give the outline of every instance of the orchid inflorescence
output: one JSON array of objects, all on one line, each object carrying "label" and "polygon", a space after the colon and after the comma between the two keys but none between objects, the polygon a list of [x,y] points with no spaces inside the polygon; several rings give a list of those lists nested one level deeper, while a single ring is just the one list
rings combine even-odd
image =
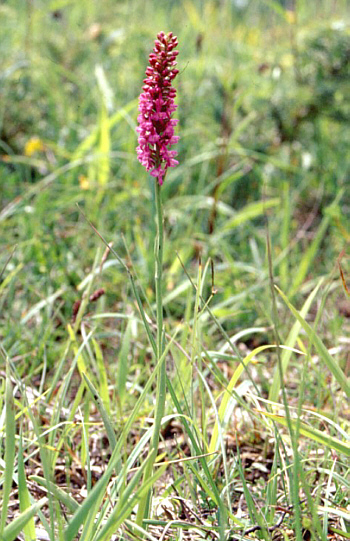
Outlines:
[{"label": "orchid inflorescence", "polygon": [[138,119],[139,125],[137,130],[139,134],[137,151],[138,159],[150,174],[158,179],[158,183],[162,186],[167,168],[176,166],[179,162],[175,159],[177,152],[169,148],[178,141],[179,137],[174,135],[174,127],[178,123],[177,119],[170,118],[178,106],[173,102],[176,95],[176,89],[171,85],[178,72],[176,59],[178,51],[173,49],[178,45],[177,37],[170,32],[167,34],[160,32],[157,37],[153,51],[149,56],[149,65],[145,73],[147,77],[144,81],[143,91],[139,98],[139,114]]}]

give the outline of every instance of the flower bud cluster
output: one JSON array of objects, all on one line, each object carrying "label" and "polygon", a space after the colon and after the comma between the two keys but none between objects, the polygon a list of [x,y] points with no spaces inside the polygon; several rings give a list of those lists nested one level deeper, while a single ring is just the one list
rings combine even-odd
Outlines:
[{"label": "flower bud cluster", "polygon": [[159,184],[162,185],[168,167],[174,167],[179,163],[175,159],[177,152],[169,148],[178,141],[179,137],[174,135],[174,127],[179,121],[170,117],[177,107],[174,102],[176,91],[172,83],[178,72],[176,59],[178,51],[174,50],[178,43],[177,37],[170,33],[159,32],[153,51],[149,56],[149,65],[146,71],[146,79],[144,79],[143,91],[139,98],[139,111],[137,132],[139,133],[137,150],[138,159],[150,174],[158,179]]}]

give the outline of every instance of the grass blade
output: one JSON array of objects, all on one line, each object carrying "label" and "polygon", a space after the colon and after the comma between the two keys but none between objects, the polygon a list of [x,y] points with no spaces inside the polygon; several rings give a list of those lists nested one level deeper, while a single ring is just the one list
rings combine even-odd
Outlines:
[{"label": "grass blade", "polygon": [[[23,455],[22,438],[22,434],[21,432],[19,441],[18,460],[18,491],[20,506],[20,510],[23,514],[31,505],[30,498],[30,494],[27,486]],[[36,539],[35,525],[33,517],[31,517],[23,528],[24,533],[26,541],[32,541]]]},{"label": "grass blade", "polygon": [[94,347],[97,364],[98,376],[100,394],[104,407],[108,414],[110,414],[110,404],[108,388],[107,372],[104,363],[103,355],[100,347],[98,343],[92,338],[92,343]]},{"label": "grass blade", "polygon": [[222,230],[222,234],[229,232],[234,228],[241,225],[247,221],[257,217],[262,216],[265,212],[267,208],[275,207],[280,204],[280,198],[275,198],[265,201],[260,201],[248,204],[243,209],[236,213],[236,215],[225,224]]},{"label": "grass blade", "polygon": [[7,526],[4,530],[1,537],[2,541],[14,541],[20,533],[25,527],[32,518],[37,514],[41,507],[47,503],[47,498],[44,497],[27,509],[22,513]]},{"label": "grass blade", "polygon": [[132,322],[131,318],[128,322],[124,333],[118,361],[118,371],[117,390],[120,403],[120,407],[122,408],[124,402],[128,369],[128,358],[130,350],[131,344],[131,338]]},{"label": "grass blade", "polygon": [[101,104],[100,121],[100,133],[99,148],[98,171],[98,182],[101,187],[105,186],[108,182],[110,171],[110,156],[109,158],[111,144],[110,139],[109,123],[107,109],[104,103]]},{"label": "grass blade", "polygon": [[[319,430],[311,427],[304,423],[300,422],[298,424],[299,433],[313,440],[318,443],[336,451],[350,457],[350,444],[346,442],[343,442],[337,438],[330,436],[326,433]],[[286,427],[287,427],[286,417],[262,411],[260,410],[255,410],[264,415],[272,419]],[[291,423],[294,430],[297,426],[297,419],[291,419]]]},{"label": "grass blade", "polygon": [[[317,253],[319,247],[325,235],[331,219],[331,215],[328,211],[324,217],[320,225],[314,238],[309,247],[306,251],[302,258],[297,271],[294,277],[289,295],[291,297],[295,294],[305,278],[310,267]],[[336,197],[331,206],[336,206],[340,200],[344,192],[343,190],[340,190]]]},{"label": "grass blade", "polygon": [[[246,356],[236,369],[226,389],[222,400],[220,406],[218,413],[218,419],[215,423],[211,440],[209,448],[209,452],[213,452],[216,450],[218,438],[219,430],[219,424],[222,426],[224,423],[227,408],[232,395],[232,392],[239,378],[243,372],[245,368],[253,359],[257,354],[267,349],[272,348],[276,348],[276,345],[262,345],[255,349]],[[302,352],[295,350],[291,350],[300,353]],[[288,352],[291,348],[287,348]],[[284,348],[284,345],[279,347]]]},{"label": "grass blade", "polygon": [[112,451],[116,448],[116,438],[114,428],[104,407],[103,402],[96,389],[91,382],[85,373],[83,373],[83,378],[89,389],[91,393],[94,402],[101,415],[107,434],[107,435]]},{"label": "grass blade", "polygon": [[91,510],[99,499],[102,500],[104,492],[107,486],[111,476],[120,458],[120,452],[126,436],[130,432],[131,427],[142,404],[146,398],[151,387],[155,379],[160,366],[168,352],[176,336],[176,332],[172,339],[167,345],[162,355],[154,369],[131,413],[121,435],[113,452],[108,465],[103,475],[95,485],[80,507],[75,513],[65,531],[65,541],[73,541],[81,525],[84,524]]},{"label": "grass blade", "polygon": [[[272,384],[269,391],[269,399],[273,402],[277,402],[278,397],[281,385],[280,371],[278,365],[277,365],[275,370]],[[310,294],[306,300],[299,314],[304,318],[305,318],[316,295],[319,289],[323,282],[321,279],[314,289]],[[287,338],[286,345],[293,349],[301,328],[301,323],[298,321],[296,321],[293,326]],[[291,356],[293,350],[284,350],[281,355],[281,362],[282,372],[283,376],[286,373]]]},{"label": "grass blade", "polygon": [[6,412],[5,417],[6,434],[5,453],[4,457],[5,463],[4,480],[2,494],[2,503],[0,527],[0,540],[4,533],[5,526],[8,513],[8,506],[12,485],[15,456],[15,416],[13,392],[10,376],[10,370],[8,362],[6,368],[6,378],[5,401]]},{"label": "grass blade", "polygon": [[346,395],[350,398],[350,385],[346,376],[335,360],[334,360],[321,340],[317,335],[314,330],[304,319],[296,309],[289,301],[285,294],[276,286],[275,287],[288,307],[304,329],[309,339],[313,343],[318,354],[335,378]]},{"label": "grass blade", "polygon": [[53,496],[63,503],[70,511],[74,513],[80,506],[79,503],[70,496],[65,491],[58,487],[52,482],[45,479],[39,476],[32,475],[28,478],[32,481],[46,488],[50,492],[51,492]]},{"label": "grass blade", "polygon": [[[140,488],[129,498],[131,490],[127,491],[123,495],[123,501],[119,503],[113,512],[108,518],[96,539],[96,541],[106,541],[110,539],[113,533],[115,533],[123,521],[129,516],[137,502],[138,502],[149,492],[153,485],[164,473],[166,466],[163,466],[154,474],[143,482]],[[144,470],[147,465],[147,460],[145,462],[135,476],[135,482],[129,484],[133,485],[129,488],[133,489],[136,481],[140,479]]]}]

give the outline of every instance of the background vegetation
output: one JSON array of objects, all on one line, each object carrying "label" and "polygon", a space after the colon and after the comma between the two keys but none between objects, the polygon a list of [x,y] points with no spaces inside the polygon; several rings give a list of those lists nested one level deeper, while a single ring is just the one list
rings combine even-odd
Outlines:
[{"label": "background vegetation", "polygon": [[[1,29],[0,108],[0,322],[1,352],[0,483],[2,490],[0,533],[6,541],[24,535],[28,539],[155,539],[252,539],[348,539],[350,535],[349,486],[349,328],[350,306],[347,295],[350,196],[347,188],[350,158],[350,52],[349,5],[348,1],[171,0],[167,1],[15,0],[0,3]],[[136,504],[146,489],[142,476],[153,420],[156,372],[146,329],[126,271],[82,217],[81,210],[122,259],[134,277],[151,334],[154,330],[154,238],[155,232],[153,184],[135,157],[137,101],[153,41],[160,30],[171,31],[179,38],[178,110],[179,166],[169,172],[162,190],[165,217],[164,304],[169,382],[158,469],[153,477],[154,505],[147,524],[135,525]]]}]

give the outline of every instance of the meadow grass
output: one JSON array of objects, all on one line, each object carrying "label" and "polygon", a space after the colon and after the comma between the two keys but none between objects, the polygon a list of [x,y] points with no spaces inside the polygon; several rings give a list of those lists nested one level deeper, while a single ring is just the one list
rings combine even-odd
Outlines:
[{"label": "meadow grass", "polygon": [[[349,476],[349,317],[347,244],[349,240],[349,113],[350,61],[349,7],[347,1],[292,2],[289,8],[276,1],[174,0],[167,2],[94,0],[17,2],[1,3],[0,140],[0,378],[0,539],[91,540],[282,539],[350,539]],[[136,160],[137,101],[153,41],[160,30],[171,31],[179,38],[177,101],[179,167],[169,170],[162,190],[164,234],[161,297],[156,297],[154,244],[157,228],[154,182]],[[157,411],[156,390],[160,376],[166,380],[165,406]],[[154,424],[161,430],[158,453],[154,464]],[[156,332],[160,314],[164,322],[164,333]]]}]

